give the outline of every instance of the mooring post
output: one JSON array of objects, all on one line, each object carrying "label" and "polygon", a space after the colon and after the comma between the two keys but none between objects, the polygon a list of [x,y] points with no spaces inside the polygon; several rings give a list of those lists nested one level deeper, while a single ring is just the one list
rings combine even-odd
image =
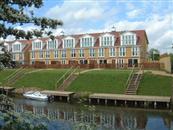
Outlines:
[{"label": "mooring post", "polygon": [[114,105],[118,104],[117,103],[116,99],[115,101],[114,99]]},{"label": "mooring post", "polygon": [[154,108],[158,107],[157,106],[157,102],[155,100],[154,104]]},{"label": "mooring post", "polygon": [[70,97],[68,95],[67,99],[67,102],[70,102]]},{"label": "mooring post", "polygon": [[62,97],[60,95],[59,99],[62,100]]},{"label": "mooring post", "polygon": [[107,99],[105,99],[105,105],[107,105]]},{"label": "mooring post", "polygon": [[97,104],[99,104],[100,100],[99,102],[99,97],[97,100]]},{"label": "mooring post", "polygon": [[167,108],[169,108],[169,102],[167,102]]},{"label": "mooring post", "polygon": [[127,105],[127,101],[125,99],[125,107]]},{"label": "mooring post", "polygon": [[135,101],[135,108],[137,105],[137,101]]},{"label": "mooring post", "polygon": [[144,107],[147,107],[147,101],[144,101]]}]

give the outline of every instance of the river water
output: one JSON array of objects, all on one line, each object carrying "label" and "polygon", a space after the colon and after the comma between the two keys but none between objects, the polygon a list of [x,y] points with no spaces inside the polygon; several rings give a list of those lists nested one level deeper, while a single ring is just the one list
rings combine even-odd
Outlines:
[{"label": "river water", "polygon": [[173,115],[170,111],[164,110],[156,110],[144,109],[126,108],[111,106],[89,106],[82,104],[78,103],[74,104],[71,104],[59,102],[53,102],[51,103],[32,100],[20,98],[15,98],[17,99],[14,99],[16,105],[15,108],[16,112],[22,112],[26,110],[31,111],[35,114],[41,115],[45,115],[50,119],[50,123],[48,124],[48,128],[51,130],[77,130],[79,129],[84,130],[88,128],[88,130],[173,130]]}]

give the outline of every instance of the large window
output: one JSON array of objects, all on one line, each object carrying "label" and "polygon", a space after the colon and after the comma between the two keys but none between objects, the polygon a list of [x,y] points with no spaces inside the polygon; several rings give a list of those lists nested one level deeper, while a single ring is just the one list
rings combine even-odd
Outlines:
[{"label": "large window", "polygon": [[79,57],[84,57],[84,49],[80,49],[79,52]]},{"label": "large window", "polygon": [[98,51],[98,56],[100,57],[104,57],[104,48],[99,48]]},{"label": "large window", "polygon": [[75,49],[72,49],[71,52],[71,57],[76,57]]},{"label": "large window", "polygon": [[113,46],[114,44],[114,36],[110,35],[104,35],[100,37],[100,46]]},{"label": "large window", "polygon": [[37,41],[32,42],[32,50],[38,50],[42,49],[42,42],[39,40],[35,40]]},{"label": "large window", "polygon": [[31,58],[34,59],[35,57],[35,52],[32,51],[31,54]]},{"label": "large window", "polygon": [[57,47],[57,41],[55,40],[49,40],[47,43],[47,49],[56,49]]},{"label": "large window", "polygon": [[89,51],[89,53],[90,57],[94,57],[95,56],[95,52],[94,48],[90,48]]},{"label": "large window", "polygon": [[136,45],[136,35],[132,33],[128,33],[121,36],[121,45]]},{"label": "large window", "polygon": [[64,39],[63,42],[63,48],[74,48],[75,46],[75,39],[73,38],[66,38],[68,39]]},{"label": "large window", "polygon": [[54,53],[54,58],[58,58],[58,50],[55,50]]},{"label": "large window", "polygon": [[50,58],[50,52],[48,51],[44,52],[46,53],[45,56],[46,58]]},{"label": "large window", "polygon": [[82,38],[81,38],[80,42],[80,46],[83,47],[93,47],[94,43],[94,38],[92,37],[84,37]]},{"label": "large window", "polygon": [[112,57],[116,56],[115,53],[115,48],[109,48],[109,56]]},{"label": "large window", "polygon": [[131,48],[132,56],[139,56],[139,47],[133,47]]},{"label": "large window", "polygon": [[61,50],[61,56],[62,58],[66,58],[66,50]]},{"label": "large window", "polygon": [[120,47],[119,50],[119,56],[125,56],[126,54],[126,48],[124,47]]},{"label": "large window", "polygon": [[13,44],[12,47],[12,52],[21,52],[21,44]]},{"label": "large window", "polygon": [[40,51],[39,54],[39,58],[43,58],[43,51]]}]

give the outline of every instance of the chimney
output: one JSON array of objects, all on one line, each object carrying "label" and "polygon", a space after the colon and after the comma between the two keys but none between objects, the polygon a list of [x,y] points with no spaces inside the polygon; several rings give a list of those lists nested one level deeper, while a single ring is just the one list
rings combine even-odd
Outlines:
[{"label": "chimney", "polygon": [[111,30],[112,32],[116,32],[116,27],[114,26],[112,26]]}]

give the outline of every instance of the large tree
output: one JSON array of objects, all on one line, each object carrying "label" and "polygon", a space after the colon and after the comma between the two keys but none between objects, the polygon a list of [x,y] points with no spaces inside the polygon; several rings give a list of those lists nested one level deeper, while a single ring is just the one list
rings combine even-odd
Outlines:
[{"label": "large tree", "polygon": [[[53,19],[51,19],[44,17],[35,17],[33,11],[27,11],[31,8],[41,8],[39,7],[43,6],[43,0],[0,0],[0,37],[2,37],[5,39],[7,36],[12,35],[16,37],[16,39],[21,38],[26,39],[30,39],[34,37],[32,36],[40,37],[44,34],[51,35],[51,32],[49,31],[46,32],[45,30],[46,28],[51,29],[56,29],[58,25],[62,25],[63,24],[62,21]],[[20,25],[22,26],[24,24],[29,24],[35,25],[40,27],[40,29],[35,29],[30,31],[26,31],[18,29],[15,28],[15,25]]]},{"label": "large tree", "polygon": [[160,58],[160,54],[159,50],[155,49],[156,48],[151,48],[149,51],[149,58],[153,61],[158,61]]},{"label": "large tree", "polygon": [[[34,16],[34,12],[29,9],[37,8],[41,8],[39,7],[43,6],[43,0],[0,0],[0,38],[6,39],[6,37],[10,35],[15,36],[16,39],[22,38],[23,39],[30,39],[34,37],[42,37],[43,34],[46,35],[50,36],[50,38],[54,38],[51,31],[49,30],[54,29],[55,29],[63,24],[62,21],[54,19],[50,19],[45,17],[38,17]],[[3,49],[4,50],[0,50],[0,70],[3,66],[7,67],[12,63],[11,56],[8,52]],[[33,25],[38,27],[40,29],[36,29],[27,31],[20,29],[15,28],[15,26],[20,26],[27,25]],[[0,43],[0,49],[2,49],[3,48],[3,44]]]}]

